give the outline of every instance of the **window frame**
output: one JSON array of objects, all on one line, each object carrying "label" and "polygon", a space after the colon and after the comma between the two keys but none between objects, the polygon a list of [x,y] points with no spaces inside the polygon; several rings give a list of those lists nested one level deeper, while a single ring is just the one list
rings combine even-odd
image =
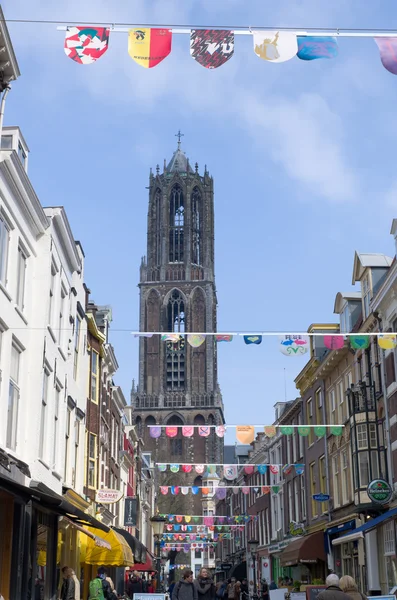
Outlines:
[{"label": "window frame", "polygon": [[[22,348],[20,346],[14,339],[11,348],[11,362],[9,382],[8,397],[7,419],[6,434],[6,447],[14,451],[16,450],[18,442],[17,438],[18,434],[19,407],[20,403],[20,381]],[[16,377],[12,372],[12,363],[13,361],[12,354],[14,350],[18,354],[17,371]],[[10,407],[11,401],[12,396],[12,407]]]},{"label": "window frame", "polygon": [[[91,432],[87,432],[87,487],[91,489],[96,489],[97,475],[97,435]],[[91,439],[94,443],[94,447],[93,456],[91,456]],[[93,473],[93,484],[91,484],[90,474]]]},{"label": "window frame", "polygon": [[11,227],[9,223],[4,214],[0,210],[0,283],[5,287],[7,287],[8,281],[8,267],[9,255],[10,237]]},{"label": "window frame", "polygon": [[25,302],[26,280],[27,265],[28,255],[20,243],[18,246],[17,279],[16,284],[16,294],[15,298],[18,308],[23,312],[25,308]]},{"label": "window frame", "polygon": [[[90,376],[90,399],[93,403],[98,404],[99,402],[100,374],[100,353],[93,348],[91,348],[91,353]],[[93,357],[96,356],[96,373],[93,369],[94,363]],[[95,381],[95,397],[93,397],[93,381]]]},{"label": "window frame", "polygon": [[39,458],[44,461],[46,460],[47,452],[47,433],[46,433],[48,417],[48,402],[50,379],[50,375],[51,375],[49,367],[45,364],[43,372],[42,391],[41,403],[40,426],[39,453]]},{"label": "window frame", "polygon": [[74,353],[73,376],[76,381],[78,370],[78,366],[79,350],[81,334],[81,328],[82,320],[78,314],[76,314],[75,322],[74,341]]},{"label": "window frame", "polygon": [[53,437],[52,460],[52,470],[57,471],[58,466],[59,452],[58,450],[59,442],[58,436],[59,432],[60,406],[61,405],[60,398],[62,387],[59,381],[56,381],[55,386],[54,402],[53,423]]}]

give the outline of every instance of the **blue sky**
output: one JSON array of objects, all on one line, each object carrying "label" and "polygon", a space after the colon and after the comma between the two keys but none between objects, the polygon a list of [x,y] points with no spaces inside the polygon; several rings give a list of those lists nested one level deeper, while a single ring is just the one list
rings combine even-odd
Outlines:
[{"label": "blue sky", "polygon": [[[113,330],[138,328],[138,283],[140,258],[146,251],[147,189],[149,168],[170,158],[175,148],[178,128],[184,133],[183,146],[192,163],[206,164],[215,181],[216,241],[216,265],[219,331],[304,330],[313,322],[334,322],[333,308],[336,292],[350,290],[354,251],[394,254],[394,244],[389,232],[392,218],[396,216],[397,176],[395,155],[397,79],[383,68],[373,39],[340,39],[338,59],[308,62],[295,59],[282,64],[269,64],[255,56],[249,36],[237,36],[234,58],[220,68],[209,72],[190,58],[188,36],[174,36],[172,53],[161,65],[147,71],[133,62],[127,54],[127,34],[113,34],[109,52],[94,65],[81,66],[66,58],[63,51],[64,34],[51,25],[9,24],[9,28],[22,73],[7,99],[5,125],[20,125],[30,149],[29,175],[43,205],[65,205],[75,238],[81,240],[86,254],[86,280],[96,303],[113,305]],[[7,0],[2,5],[7,18],[53,19],[76,25],[80,21],[202,25],[367,28],[397,28],[397,15],[393,0],[367,2],[338,0],[285,0],[274,4],[260,0],[136,0],[132,2],[93,0]],[[293,380],[306,361],[280,355],[276,339],[269,338],[259,346],[245,346],[241,338],[219,347],[219,378],[229,423],[272,422],[274,403],[284,399],[284,368],[289,399],[297,396]],[[113,331],[111,338],[121,367],[116,379],[129,398],[131,379],[137,376],[137,342],[129,333]]]}]

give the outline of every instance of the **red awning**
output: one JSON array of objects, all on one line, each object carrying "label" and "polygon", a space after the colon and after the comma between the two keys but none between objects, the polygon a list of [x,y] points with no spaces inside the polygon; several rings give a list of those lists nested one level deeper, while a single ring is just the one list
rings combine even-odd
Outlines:
[{"label": "red awning", "polygon": [[137,563],[130,567],[130,571],[151,571],[156,570],[153,568],[153,564],[151,559],[148,555],[145,563],[141,564]]}]

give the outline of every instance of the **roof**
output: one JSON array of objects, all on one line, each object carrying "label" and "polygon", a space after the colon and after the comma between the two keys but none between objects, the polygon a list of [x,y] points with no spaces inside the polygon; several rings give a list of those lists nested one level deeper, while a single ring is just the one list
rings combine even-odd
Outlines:
[{"label": "roof", "polygon": [[4,15],[0,5],[0,38],[1,60],[2,65],[0,69],[0,90],[3,91],[11,81],[15,80],[20,76],[20,72],[17,60],[14,51]]},{"label": "roof", "polygon": [[182,173],[193,173],[193,169],[192,169],[184,152],[180,148],[178,143],[178,147],[166,168],[167,173],[177,172]]},{"label": "roof", "polygon": [[340,314],[340,312],[345,301],[354,300],[352,301],[361,300],[362,296],[361,297],[361,292],[348,292],[344,293],[342,292],[338,292],[335,299],[334,308],[334,314]]},{"label": "roof", "polygon": [[355,252],[352,282],[353,286],[357,281],[359,281],[363,273],[366,268],[388,268],[392,263],[393,259],[383,254],[371,254],[361,253]]},{"label": "roof", "polygon": [[238,462],[237,458],[247,458],[250,450],[252,450],[251,445],[224,445],[224,464],[234,464]]}]

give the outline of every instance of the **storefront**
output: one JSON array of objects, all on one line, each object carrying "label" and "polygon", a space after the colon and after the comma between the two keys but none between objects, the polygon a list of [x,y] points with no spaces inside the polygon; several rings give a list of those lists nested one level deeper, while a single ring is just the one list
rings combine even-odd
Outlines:
[{"label": "storefront", "polygon": [[277,583],[280,577],[289,576],[290,570],[289,568],[282,568],[280,561],[280,557],[283,550],[288,546],[289,542],[290,541],[286,540],[269,546],[268,550],[270,558],[270,580]]},{"label": "storefront", "polygon": [[359,566],[359,553],[357,544],[340,544],[335,541],[341,538],[355,529],[357,523],[355,518],[353,519],[350,518],[348,521],[336,524],[326,529],[325,534],[328,563],[328,568],[336,573],[340,577],[344,575],[349,575],[353,577],[357,583],[361,584],[361,570]]},{"label": "storefront", "polygon": [[397,583],[396,534],[397,506],[374,518],[370,519],[349,533],[337,538],[332,541],[333,548],[341,546],[341,556],[353,557],[353,576],[358,584],[360,589],[373,595],[387,594]]},{"label": "storefront", "polygon": [[326,572],[326,556],[324,538],[324,531],[319,531],[309,535],[296,538],[290,542],[280,555],[280,566],[285,569],[289,567],[290,573],[283,573],[295,581],[300,581],[306,584],[310,584],[316,579],[325,580]]}]

